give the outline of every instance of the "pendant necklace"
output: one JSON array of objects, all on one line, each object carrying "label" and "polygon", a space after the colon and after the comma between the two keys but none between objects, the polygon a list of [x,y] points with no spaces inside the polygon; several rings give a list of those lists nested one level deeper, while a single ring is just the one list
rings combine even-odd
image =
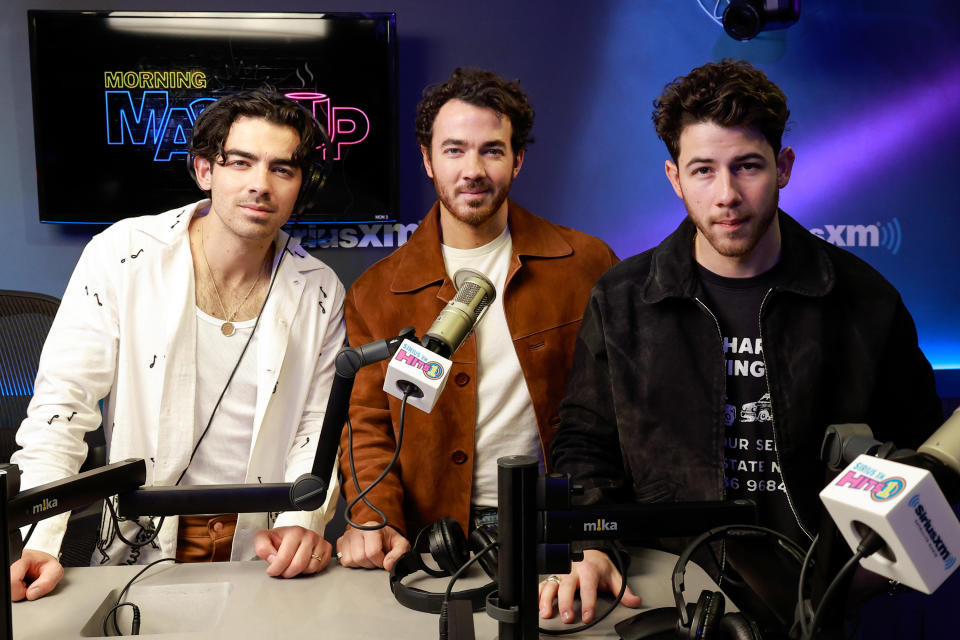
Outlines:
[{"label": "pendant necklace", "polygon": [[229,337],[235,334],[235,327],[233,320],[258,284],[262,274],[262,267],[260,270],[255,281],[232,314],[228,315],[219,292],[215,278],[206,256],[202,228],[199,233],[200,237],[201,251],[206,267],[212,283],[223,315],[225,320],[221,326],[221,332],[224,336]]}]

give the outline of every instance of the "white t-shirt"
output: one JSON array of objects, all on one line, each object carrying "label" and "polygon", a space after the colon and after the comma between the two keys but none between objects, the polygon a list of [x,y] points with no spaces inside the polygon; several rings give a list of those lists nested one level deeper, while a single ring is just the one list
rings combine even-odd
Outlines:
[{"label": "white t-shirt", "polygon": [[[257,358],[257,338],[254,336],[217,410],[212,422],[184,476],[180,485],[238,484],[245,482],[251,447],[257,392],[256,364]],[[212,317],[197,308],[197,384],[196,421],[199,426],[198,433],[202,433],[235,365],[253,329],[256,319],[234,323],[235,333],[228,337],[221,333],[222,320]]]},{"label": "white t-shirt", "polygon": [[528,388],[519,363],[506,320],[503,303],[503,293],[512,255],[512,239],[507,227],[504,232],[490,243],[476,249],[458,249],[442,245],[442,252],[447,273],[451,279],[457,270],[467,267],[483,273],[495,286],[497,297],[475,328],[478,360],[477,410],[475,430],[474,480],[471,502],[474,507],[497,507],[497,458],[508,455],[532,455],[541,460],[541,471],[543,466],[538,427]]}]

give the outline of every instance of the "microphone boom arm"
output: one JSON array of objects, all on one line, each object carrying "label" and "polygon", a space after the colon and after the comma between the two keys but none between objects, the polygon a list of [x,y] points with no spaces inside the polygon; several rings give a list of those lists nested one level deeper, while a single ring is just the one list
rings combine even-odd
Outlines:
[{"label": "microphone boom arm", "polygon": [[[349,401],[356,374],[364,366],[386,360],[393,356],[406,338],[416,340],[413,327],[405,327],[398,335],[392,338],[376,341],[354,348],[349,346],[342,349],[335,358],[335,374],[328,401],[312,470],[312,475],[323,482],[327,481],[331,476],[337,455],[341,433],[348,417]],[[295,482],[300,483],[304,475]]]}]

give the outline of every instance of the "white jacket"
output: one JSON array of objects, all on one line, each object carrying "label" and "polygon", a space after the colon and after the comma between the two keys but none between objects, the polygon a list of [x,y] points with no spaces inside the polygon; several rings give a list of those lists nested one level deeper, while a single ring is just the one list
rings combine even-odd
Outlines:
[{"label": "white jacket", "polygon": [[[84,433],[104,424],[110,463],[134,457],[147,460],[147,485],[172,486],[184,469],[203,428],[196,424],[196,310],[193,266],[187,230],[190,217],[205,201],[156,215],[123,220],[94,237],[85,248],[65,292],[42,353],[33,397],[16,439],[23,448],[11,458],[22,470],[21,488],[26,489],[77,473],[86,453]],[[291,239],[257,329],[257,399],[246,483],[289,482],[310,471],[334,372],[334,358],[346,339],[342,315],[344,288],[334,272]],[[254,558],[253,532],[270,526],[299,525],[321,532],[333,513],[338,491],[335,473],[325,506],[314,512],[284,511],[273,524],[266,513],[240,514],[231,555],[235,561]],[[40,522],[26,547],[57,555],[68,519],[66,514]],[[176,553],[177,517],[167,517],[158,538],[160,550],[145,547],[136,562],[143,563]],[[108,551],[111,564],[127,560],[125,545],[117,539]],[[287,234],[278,233],[274,271]],[[126,522],[121,532],[130,540],[138,527]],[[97,403],[104,398],[104,418]]]}]

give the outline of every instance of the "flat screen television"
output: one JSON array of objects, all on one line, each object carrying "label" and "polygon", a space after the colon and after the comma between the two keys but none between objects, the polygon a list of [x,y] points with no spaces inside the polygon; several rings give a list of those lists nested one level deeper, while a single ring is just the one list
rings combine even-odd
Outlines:
[{"label": "flat screen television", "polygon": [[41,222],[86,224],[111,223],[128,216],[161,212],[202,198],[202,193],[186,172],[187,144],[194,120],[207,104],[228,93],[269,84],[306,106],[329,132],[330,144],[324,151],[333,165],[315,206],[303,212],[301,223],[352,223],[398,219],[397,118],[397,47],[394,13],[313,13],[56,11],[32,10],[28,11],[39,211]]}]

